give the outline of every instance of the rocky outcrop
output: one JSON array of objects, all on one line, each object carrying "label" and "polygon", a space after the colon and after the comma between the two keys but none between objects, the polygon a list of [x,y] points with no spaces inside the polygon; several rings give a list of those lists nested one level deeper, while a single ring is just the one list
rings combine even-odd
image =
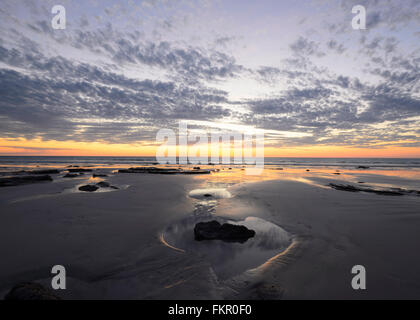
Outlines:
[{"label": "rocky outcrop", "polygon": [[44,169],[40,170],[37,170],[27,171],[27,173],[32,174],[43,174],[41,175],[50,174],[59,174],[60,172],[59,170],[55,169]]},{"label": "rocky outcrop", "polygon": [[74,168],[70,169],[71,168],[67,169],[68,171],[73,173],[76,172],[91,172],[94,170],[90,169],[78,168]]},{"label": "rocky outcrop", "polygon": [[249,229],[244,226],[225,223],[222,226],[218,221],[214,220],[209,222],[200,222],[195,225],[194,232],[195,240],[199,241],[204,240],[221,240],[229,242],[240,242],[242,243],[246,241],[250,238],[255,236],[255,231]]},{"label": "rocky outcrop", "polygon": [[67,174],[62,177],[65,178],[72,178],[80,176],[78,175],[80,174],[67,173]]},{"label": "rocky outcrop", "polygon": [[92,177],[96,178],[97,177],[108,177],[108,175],[104,174],[97,173],[93,173]]},{"label": "rocky outcrop", "polygon": [[16,186],[18,185],[29,184],[33,183],[49,181],[53,181],[53,179],[48,175],[37,175],[35,176],[22,176],[8,177],[0,178],[0,187]]},{"label": "rocky outcrop", "polygon": [[362,192],[373,193],[381,195],[400,196],[401,196],[407,193],[411,193],[415,190],[405,190],[401,189],[389,190],[380,190],[368,188],[364,188],[358,187],[351,185],[347,185],[330,183],[329,186],[337,190],[343,191],[354,192]]}]

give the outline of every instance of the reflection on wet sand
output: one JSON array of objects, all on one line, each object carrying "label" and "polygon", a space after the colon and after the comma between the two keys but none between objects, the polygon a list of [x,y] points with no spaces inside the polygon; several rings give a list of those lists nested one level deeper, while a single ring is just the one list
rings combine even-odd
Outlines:
[{"label": "reflection on wet sand", "polygon": [[[417,168],[405,169],[366,169],[327,167],[295,168],[275,168],[265,169],[260,176],[247,175],[241,166],[227,168],[220,166],[209,175],[193,177],[202,181],[202,188],[190,191],[189,196],[197,200],[194,214],[170,226],[162,233],[161,242],[172,249],[188,253],[199,254],[210,262],[216,274],[223,279],[229,278],[248,270],[262,270],[282,257],[284,251],[297,246],[288,233],[280,227],[262,219],[250,216],[240,221],[235,221],[228,218],[213,215],[220,199],[230,200],[231,194],[225,189],[240,183],[258,182],[266,180],[289,180],[298,181],[326,189],[330,189],[327,183],[344,181],[355,183],[366,181],[371,185],[391,186],[395,187],[412,186],[418,184],[420,172]],[[219,240],[198,242],[194,240],[193,228],[197,222],[216,220],[222,223],[240,224],[256,232],[256,236],[242,244],[234,243],[227,243]]]},{"label": "reflection on wet sand", "polygon": [[309,171],[305,168],[295,168],[285,167],[280,170],[273,168],[265,168],[260,176],[246,175],[245,171],[240,168],[234,168],[231,170],[221,170],[205,177],[203,176],[198,176],[194,179],[201,179],[209,187],[228,187],[239,183],[248,182],[257,182],[269,180],[293,180],[325,188],[328,181],[332,182],[337,181],[345,181],[353,183],[368,183],[375,187],[394,188],[420,189],[420,169],[416,168],[368,169],[344,168],[330,167],[311,167]]}]

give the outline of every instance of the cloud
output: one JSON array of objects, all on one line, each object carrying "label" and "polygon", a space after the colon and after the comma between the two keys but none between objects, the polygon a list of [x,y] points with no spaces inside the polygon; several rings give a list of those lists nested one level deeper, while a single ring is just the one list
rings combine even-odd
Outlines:
[{"label": "cloud", "polygon": [[[123,6],[101,7],[98,19],[91,18],[90,11],[81,10],[82,14],[68,21],[70,27],[59,32],[52,30],[44,9],[35,10],[31,1],[32,18],[18,19],[19,11],[11,1],[0,13],[0,132],[2,137],[15,138],[22,137],[61,140],[153,143],[158,128],[176,126],[177,120],[228,121],[271,130],[309,133],[305,136],[286,137],[273,134],[269,139],[271,144],[333,144],[367,146],[380,142],[384,145],[396,141],[405,146],[413,146],[419,138],[419,124],[420,60],[417,42],[406,42],[413,39],[419,3],[409,0],[406,7],[393,0],[383,4],[378,1],[352,0],[332,4],[325,28],[317,28],[315,16],[291,31],[287,42],[278,44],[275,38],[278,29],[267,30],[268,37],[254,36],[258,21],[248,25],[239,20],[241,29],[233,34],[234,24],[225,25],[219,21],[200,19],[196,25],[188,25],[187,36],[176,34],[182,24],[192,18],[166,11],[161,4],[151,1],[143,6],[133,5],[132,11]],[[360,32],[351,29],[351,7],[355,4],[365,5],[368,12],[368,31]],[[130,26],[134,18],[144,23],[138,28]],[[159,16],[153,16],[159,8],[165,11]],[[241,40],[241,48],[234,47],[237,39]]]},{"label": "cloud", "polygon": [[[24,55],[15,50],[0,49],[0,60],[5,61],[21,68],[25,66],[41,72],[30,76],[14,70],[0,69],[0,122],[2,126],[2,136],[15,137],[21,136],[29,138],[40,137],[59,140],[74,139],[85,141],[93,141],[101,139],[117,142],[121,142],[128,137],[120,132],[122,124],[127,128],[132,127],[137,136],[131,133],[130,138],[140,140],[145,137],[141,127],[145,125],[156,128],[179,119],[220,119],[229,115],[230,111],[219,105],[227,101],[226,92],[218,90],[202,87],[196,89],[171,82],[166,82],[147,80],[139,81],[127,78],[121,75],[105,71],[99,67],[74,63],[63,58],[50,58]],[[93,119],[92,123],[86,123],[85,119]],[[104,124],[100,122],[105,120],[113,120]],[[119,120],[123,123],[112,123]]]},{"label": "cloud", "polygon": [[303,37],[299,37],[297,40],[290,45],[291,50],[295,53],[300,55],[307,56],[314,56],[321,57],[325,55],[325,53],[319,50],[319,44],[314,41],[310,40],[307,39]]},{"label": "cloud", "polygon": [[346,51],[346,48],[342,45],[344,44],[339,44],[338,42],[334,40],[331,40],[327,42],[327,48],[336,52],[336,53],[341,54]]}]

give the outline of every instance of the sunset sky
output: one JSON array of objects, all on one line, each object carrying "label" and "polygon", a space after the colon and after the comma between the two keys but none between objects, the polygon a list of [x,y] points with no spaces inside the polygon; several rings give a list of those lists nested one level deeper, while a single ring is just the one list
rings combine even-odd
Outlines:
[{"label": "sunset sky", "polygon": [[[201,133],[216,129],[244,131],[265,130],[265,156],[304,157],[420,157],[420,0],[397,1],[335,0],[254,1],[225,0],[61,1],[1,0],[0,8],[0,155],[59,155],[154,156],[157,147],[156,136],[159,129],[168,128],[177,132],[179,121],[185,121],[192,133]],[[364,5],[367,12],[366,30],[353,30],[351,23],[353,16],[352,7],[358,4]],[[53,30],[51,8],[58,3],[66,8],[66,30]]]}]

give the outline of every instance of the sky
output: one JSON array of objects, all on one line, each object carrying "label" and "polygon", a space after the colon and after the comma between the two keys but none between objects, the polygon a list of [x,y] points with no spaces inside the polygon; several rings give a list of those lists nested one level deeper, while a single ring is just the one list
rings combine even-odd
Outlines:
[{"label": "sky", "polygon": [[[395,1],[391,0],[284,0],[219,0],[65,1],[1,0],[0,5],[0,155],[102,155],[117,156],[154,155],[159,144],[156,140],[157,131],[164,128],[177,130],[179,121],[186,122],[191,132],[209,132],[215,129],[265,130],[265,156],[306,157],[420,157],[420,0]],[[361,4],[366,8],[366,30],[352,29],[352,7]],[[51,21],[55,15],[50,10],[59,3],[66,9],[66,29],[53,29]]]}]

